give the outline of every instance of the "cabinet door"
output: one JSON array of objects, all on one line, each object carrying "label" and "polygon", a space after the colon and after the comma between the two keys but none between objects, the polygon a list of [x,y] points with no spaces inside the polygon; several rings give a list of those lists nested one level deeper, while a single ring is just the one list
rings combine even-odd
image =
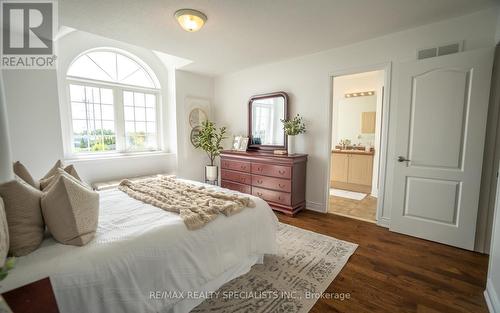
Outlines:
[{"label": "cabinet door", "polygon": [[365,133],[369,134],[371,133],[375,133],[376,119],[376,112],[363,112],[362,115],[362,120],[361,133]]},{"label": "cabinet door", "polygon": [[348,183],[364,185],[370,186],[372,182],[373,162],[373,156],[371,155],[353,154],[349,154],[348,179]]},{"label": "cabinet door", "polygon": [[331,162],[332,162],[331,166],[330,179],[331,181],[346,182],[348,181],[348,154],[336,153],[332,153],[332,155]]}]

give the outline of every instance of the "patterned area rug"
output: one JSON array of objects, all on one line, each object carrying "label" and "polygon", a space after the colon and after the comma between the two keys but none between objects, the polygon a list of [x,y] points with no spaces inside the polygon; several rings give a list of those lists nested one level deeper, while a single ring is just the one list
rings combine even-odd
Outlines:
[{"label": "patterned area rug", "polygon": [[227,283],[218,290],[217,296],[206,300],[192,311],[201,313],[210,312],[226,313],[240,312],[265,313],[269,312],[304,313],[309,311],[317,300],[338,274],[356,249],[358,245],[280,223],[278,238],[279,250],[277,255],[266,256],[263,264],[254,265],[248,273]]}]

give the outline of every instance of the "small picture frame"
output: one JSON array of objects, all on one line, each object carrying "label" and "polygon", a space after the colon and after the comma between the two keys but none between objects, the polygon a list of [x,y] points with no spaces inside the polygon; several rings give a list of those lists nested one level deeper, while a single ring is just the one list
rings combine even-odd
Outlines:
[{"label": "small picture frame", "polygon": [[233,140],[232,149],[235,150],[239,150],[241,142],[242,136],[235,136]]},{"label": "small picture frame", "polygon": [[248,146],[249,141],[249,137],[235,136],[233,140],[232,149],[236,151],[246,151]]},{"label": "small picture frame", "polygon": [[249,140],[249,138],[247,137],[242,137],[242,138],[240,142],[239,151],[246,151],[248,146]]}]

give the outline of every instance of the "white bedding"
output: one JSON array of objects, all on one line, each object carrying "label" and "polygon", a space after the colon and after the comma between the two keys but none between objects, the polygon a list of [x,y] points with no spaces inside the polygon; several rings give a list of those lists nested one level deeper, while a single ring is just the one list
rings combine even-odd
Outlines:
[{"label": "white bedding", "polygon": [[[98,230],[95,239],[84,247],[62,245],[49,238],[44,241],[41,248],[26,256],[17,259],[16,267],[1,284],[0,292],[4,292],[48,276],[51,280],[61,313],[90,312],[94,313],[133,312],[187,312],[205,299],[192,293],[196,291],[210,292],[214,291],[231,279],[247,272],[254,263],[261,262],[263,255],[276,253],[276,239],[277,219],[267,204],[259,198],[252,197],[256,204],[256,208],[246,208],[241,212],[230,217],[221,216],[201,229],[189,232],[179,216],[133,199],[117,189],[101,191],[101,201]],[[151,292],[164,292],[159,299],[151,298]],[[168,298],[168,291],[182,292]]]}]

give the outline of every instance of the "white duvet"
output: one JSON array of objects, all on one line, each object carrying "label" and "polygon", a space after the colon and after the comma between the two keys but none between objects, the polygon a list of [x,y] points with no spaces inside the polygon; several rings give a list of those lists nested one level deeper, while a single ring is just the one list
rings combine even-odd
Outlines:
[{"label": "white duvet", "polygon": [[84,247],[78,247],[59,244],[51,238],[46,239],[38,250],[28,255],[17,259],[16,267],[1,284],[0,292],[4,292],[48,276],[51,280],[60,311],[64,313],[89,312],[93,313],[134,312],[187,312],[203,301],[208,292],[214,291],[228,281],[248,271],[253,264],[262,261],[263,254],[276,254],[276,239],[277,219],[267,203],[257,197],[252,197],[256,204],[256,208],[246,208],[241,212],[230,217],[221,216],[201,229],[193,231],[188,230],[179,216],[133,199],[116,189],[101,192],[99,224],[95,239]]}]

